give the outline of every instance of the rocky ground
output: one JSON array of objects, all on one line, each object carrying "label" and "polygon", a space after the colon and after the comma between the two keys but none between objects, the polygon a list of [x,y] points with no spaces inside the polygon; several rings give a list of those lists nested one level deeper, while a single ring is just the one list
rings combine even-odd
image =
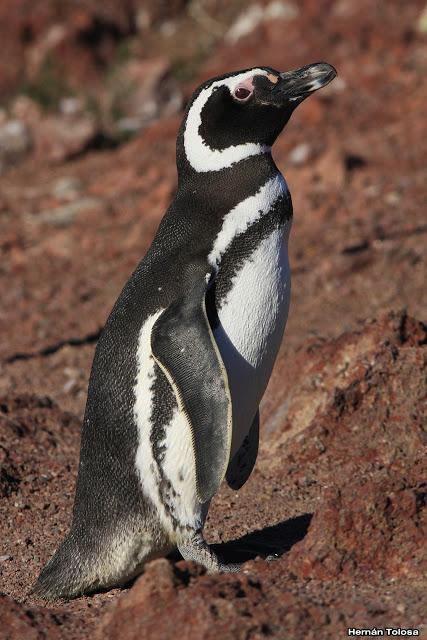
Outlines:
[{"label": "rocky ground", "polygon": [[[10,3],[0,26],[13,65],[0,64],[0,86],[7,97],[0,115],[0,285],[0,613],[0,639],[163,638],[327,639],[346,638],[348,627],[398,627],[426,629],[427,514],[426,505],[427,344],[425,280],[426,254],[426,133],[427,10],[423,0],[379,2],[342,0],[258,3],[242,9],[241,3],[203,2],[151,3],[96,3],[43,2],[35,13],[24,0]],[[293,293],[290,317],[276,368],[262,406],[262,446],[254,473],[240,493],[223,487],[213,503],[205,534],[229,560],[247,560],[240,575],[209,576],[179,558],[155,560],[132,588],[45,607],[26,593],[67,529],[72,506],[81,421],[94,345],[108,313],[127,277],[146,250],[175,188],[174,143],[183,102],[200,80],[226,70],[265,64],[284,70],[324,58],[338,68],[338,80],[300,107],[275,148],[275,157],[290,186],[296,211],[291,239]],[[52,102],[39,99],[40,75],[48,51],[63,62],[67,88],[52,80]],[[116,112],[110,107],[123,85],[108,84],[116,64],[137,90]],[[91,87],[102,103],[99,110],[90,109]],[[71,122],[86,135],[70,135]],[[151,100],[151,111],[140,111]]]}]

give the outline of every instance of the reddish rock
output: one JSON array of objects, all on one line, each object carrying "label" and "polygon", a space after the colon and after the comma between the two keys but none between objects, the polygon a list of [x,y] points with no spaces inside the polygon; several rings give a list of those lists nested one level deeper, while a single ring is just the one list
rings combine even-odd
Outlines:
[{"label": "reddish rock", "polygon": [[[295,213],[290,245],[293,274],[292,302],[286,337],[261,412],[261,452],[251,480],[237,493],[223,486],[213,501],[205,534],[229,560],[251,558],[240,575],[207,576],[186,563],[162,560],[152,564],[129,592],[114,591],[47,607],[26,596],[39,570],[65,534],[71,515],[81,421],[95,340],[122,286],[147,248],[176,187],[174,148],[179,117],[155,121],[130,143],[102,153],[89,153],[63,164],[46,164],[44,155],[30,158],[2,177],[0,253],[0,396],[0,563],[1,589],[16,601],[4,600],[10,626],[21,624],[20,634],[75,640],[91,637],[188,638],[282,638],[322,640],[345,637],[348,627],[413,626],[425,633],[426,590],[423,550],[425,459],[425,326],[414,320],[427,318],[425,287],[425,147],[425,42],[417,27],[426,0],[373,2],[303,1],[291,22],[282,15],[265,21],[236,43],[212,49],[213,33],[227,30],[234,20],[229,3],[210,0],[195,10],[192,25],[179,17],[185,3],[135,3],[137,55],[178,58],[172,68],[177,77],[200,68],[193,84],[213,74],[264,63],[288,69],[323,57],[338,67],[339,79],[300,107],[275,148],[275,160],[285,174],[293,196]],[[96,87],[128,32],[128,2],[6,0],[0,4],[0,31],[4,52],[0,66],[0,87],[7,89],[28,78],[31,57],[32,83],[51,70],[40,61],[53,55],[64,62],[63,85]],[[19,98],[0,117],[21,120],[32,130],[42,114],[32,100]],[[82,117],[78,98],[60,103],[63,116]],[[311,155],[296,164],[289,154],[301,144],[309,144]],[[212,48],[204,64],[198,42]],[[198,52],[182,70],[181,55]],[[273,562],[252,558],[271,554],[280,558]],[[157,29],[167,16],[173,16],[160,35]]]},{"label": "reddish rock", "polygon": [[424,482],[426,467],[424,459],[424,465],[418,461],[420,474],[412,483],[400,475],[393,478],[387,472],[371,477],[356,476],[342,487],[336,487],[326,490],[316,511],[305,539],[293,547],[288,558],[288,566],[293,573],[302,578],[333,579],[339,576],[351,581],[355,578],[376,581],[386,578],[397,580],[404,578],[421,579],[427,577],[427,556],[425,546],[427,530],[426,486]]},{"label": "reddish rock", "polygon": [[176,82],[171,78],[167,82],[167,77],[170,71],[170,64],[166,58],[158,58],[145,61],[132,60],[121,66],[116,75],[110,95],[111,105],[110,110],[116,109],[121,115],[115,125],[122,128],[138,129],[162,115],[168,116],[176,113],[182,105],[182,98]]},{"label": "reddish rock", "polygon": [[91,143],[99,131],[94,118],[87,114],[72,116],[49,116],[42,118],[38,124],[34,129],[34,150],[36,157],[41,158],[45,161],[55,163],[59,163],[83,152]]},{"label": "reddish rock", "polygon": [[[388,314],[378,321],[368,322],[362,330],[342,336],[336,340],[310,347],[298,356],[294,365],[302,383],[295,386],[286,421],[290,431],[272,435],[263,445],[272,459],[269,465],[277,473],[286,468],[284,481],[304,490],[318,491],[319,501],[306,537],[291,550],[288,560],[290,569],[300,577],[325,579],[334,577],[374,579],[406,576],[421,579],[427,571],[425,544],[427,521],[425,478],[427,474],[426,438],[423,427],[427,422],[425,379],[427,363],[426,345],[427,331],[425,326],[402,314]],[[312,402],[307,391],[312,388]]]},{"label": "reddish rock", "polygon": [[[74,3],[52,0],[30,0],[6,0],[1,3],[0,14],[0,27],[5,56],[0,64],[0,89],[2,93],[9,92],[17,87],[22,80],[31,81],[39,79],[47,60],[61,59],[62,74],[66,73],[68,82],[78,78],[79,82],[96,78],[98,74],[96,67],[96,50],[104,52],[110,47],[110,57],[113,52],[111,48],[114,44],[114,29],[120,34],[121,29],[129,30],[128,17],[123,3],[114,10],[111,3],[98,3],[82,2],[78,8]],[[97,46],[90,50],[90,33],[95,29],[96,21],[104,28],[104,35],[101,30]],[[107,7],[103,12],[101,4]]]},{"label": "reddish rock", "polygon": [[[425,329],[422,323],[417,322],[404,311],[385,314],[380,319],[364,322],[359,330],[345,332],[336,339],[332,341],[321,338],[307,338],[306,343],[291,358],[279,360],[276,376],[281,382],[271,388],[265,405],[264,416],[267,431],[272,432],[278,429],[283,433],[276,441],[276,445],[309,426],[318,412],[322,413],[328,403],[339,402],[339,398],[344,397],[342,389],[354,389],[360,383],[362,378],[371,374],[374,362],[379,368],[383,359],[393,359],[393,353],[398,353],[400,348],[405,347],[404,353],[408,355],[407,347],[412,348],[423,342]],[[366,392],[366,383],[362,387]]]},{"label": "reddish rock", "polygon": [[[118,599],[111,608],[110,612],[106,615],[98,631],[97,637],[101,640],[107,638],[120,637],[123,633],[127,639],[153,637],[157,632],[158,620],[165,615],[165,608],[172,612],[176,595],[174,587],[177,582],[170,564],[166,559],[159,559],[148,564],[143,576],[139,579],[127,595]],[[126,619],[126,628],[122,627]]]},{"label": "reddish rock", "polygon": [[[39,570],[59,541],[58,536],[63,535],[67,529],[74,488],[74,479],[77,461],[79,438],[79,421],[71,414],[64,412],[48,397],[25,394],[0,398],[0,446],[1,490],[0,517],[2,532],[2,542],[1,553],[11,557],[8,561],[0,563],[0,571],[2,575],[2,589],[10,591],[12,580],[21,586],[25,584],[24,593],[28,591]],[[25,571],[15,571],[20,564],[27,567]]]},{"label": "reddish rock", "polygon": [[99,85],[103,72],[115,59],[119,45],[126,38],[134,34],[137,28],[147,26],[155,30],[159,22],[181,15],[185,7],[185,0],[177,0],[168,3],[148,2],[140,0],[124,0],[118,3],[112,0],[81,0],[77,3],[69,0],[3,0],[0,4],[0,32],[4,54],[0,62],[0,93],[5,94],[17,89],[23,83],[41,83],[52,78],[78,90],[83,87],[90,88],[95,84]]},{"label": "reddish rock", "polygon": [[[315,580],[297,583],[275,564],[267,571],[259,573],[253,569],[248,576],[236,575],[204,576],[185,584],[171,585],[172,579],[168,579],[167,599],[162,591],[155,593],[156,586],[148,587],[149,595],[141,585],[146,579],[149,583],[154,576],[141,578],[133,589],[111,608],[99,630],[97,637],[112,640],[142,640],[154,638],[173,640],[177,633],[185,640],[198,640],[202,637],[208,640],[246,638],[302,638],[312,640],[327,640],[345,636],[349,626],[402,626],[401,616],[406,614],[405,626],[423,630],[422,597],[421,589],[413,586],[412,596],[418,612],[408,615],[407,605],[400,601],[397,609],[390,602],[398,593],[395,585],[389,585],[387,594],[380,593],[367,585],[356,590],[345,584],[321,583]],[[410,588],[409,583],[402,583],[399,588],[404,601]]]},{"label": "reddish rock", "polygon": [[43,640],[48,637],[51,640],[59,640],[61,636],[57,625],[61,623],[59,617],[55,620],[54,616],[18,603],[8,596],[0,595],[0,617],[1,621],[0,630],[0,640]]},{"label": "reddish rock", "polygon": [[27,155],[31,148],[32,144],[31,135],[25,123],[20,120],[8,120],[0,125],[0,175],[4,169],[20,160]]}]

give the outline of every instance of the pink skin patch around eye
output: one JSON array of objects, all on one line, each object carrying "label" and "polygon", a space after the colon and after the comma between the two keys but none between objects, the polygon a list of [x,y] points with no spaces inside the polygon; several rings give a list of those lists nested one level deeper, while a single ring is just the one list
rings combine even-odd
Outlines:
[{"label": "pink skin patch around eye", "polygon": [[240,88],[241,88],[245,89],[251,93],[253,92],[254,88],[253,82],[253,78],[249,78],[244,81],[239,83],[234,90],[234,94]]}]

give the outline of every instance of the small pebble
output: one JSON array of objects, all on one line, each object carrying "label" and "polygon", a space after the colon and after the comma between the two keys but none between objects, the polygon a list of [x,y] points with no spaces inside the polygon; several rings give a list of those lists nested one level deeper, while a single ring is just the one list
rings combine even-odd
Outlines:
[{"label": "small pebble", "polygon": [[301,143],[292,150],[289,155],[289,162],[295,166],[299,166],[303,164],[307,161],[309,157],[311,152],[311,146],[307,143]]}]

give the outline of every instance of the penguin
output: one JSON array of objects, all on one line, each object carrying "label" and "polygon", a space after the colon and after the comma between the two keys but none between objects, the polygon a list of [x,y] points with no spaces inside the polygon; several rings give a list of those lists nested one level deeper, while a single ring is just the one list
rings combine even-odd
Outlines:
[{"label": "penguin", "polygon": [[184,559],[198,562],[210,572],[238,570],[240,566],[225,564],[202,537],[210,502],[224,478],[237,491],[248,479],[257,458],[259,431],[259,404],[265,391],[283,335],[288,313],[291,286],[287,247],[292,218],[292,203],[287,184],[272,158],[271,147],[297,106],[309,95],[328,84],[337,74],[331,65],[321,62],[283,73],[268,67],[251,68],[216,77],[202,84],[190,98],[177,138],[178,187],[175,197],[164,216],[150,248],[122,290],[99,338],[93,361],[82,428],[80,458],[70,532],[40,574],[31,593],[44,600],[68,599],[126,584],[143,571],[144,563],[177,548]]}]

